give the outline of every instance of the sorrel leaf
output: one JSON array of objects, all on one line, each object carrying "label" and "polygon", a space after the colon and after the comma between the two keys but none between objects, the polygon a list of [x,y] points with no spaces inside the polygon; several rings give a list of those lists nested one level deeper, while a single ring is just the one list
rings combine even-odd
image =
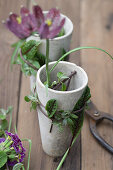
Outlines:
[{"label": "sorrel leaf", "polygon": [[58,107],[58,105],[57,100],[53,99],[52,99],[48,101],[45,108],[47,111],[49,119],[50,118],[52,118],[56,112]]}]

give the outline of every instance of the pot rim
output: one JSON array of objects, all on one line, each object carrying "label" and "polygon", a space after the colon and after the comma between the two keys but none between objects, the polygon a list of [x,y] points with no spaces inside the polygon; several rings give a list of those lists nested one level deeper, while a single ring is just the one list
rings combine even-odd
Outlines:
[{"label": "pot rim", "polygon": [[[83,89],[87,86],[88,82],[88,77],[85,71],[84,72],[84,68],[83,70],[80,66],[78,66],[75,64],[70,62],[64,61],[60,61],[59,63],[67,64],[71,66],[73,65],[74,66],[79,68],[82,72],[83,73],[86,80],[86,82],[80,87],[74,90],[68,91],[62,91],[56,90],[49,88],[48,87],[48,92],[52,92],[58,94],[69,94],[77,92]],[[44,87],[45,89],[45,86],[40,79],[40,75],[41,71],[45,68],[43,67],[46,67],[46,65],[44,65],[38,70],[36,78],[36,84],[38,81],[38,84],[39,82],[43,89]],[[50,61],[49,65],[54,64],[57,62],[55,61],[51,62]]]}]

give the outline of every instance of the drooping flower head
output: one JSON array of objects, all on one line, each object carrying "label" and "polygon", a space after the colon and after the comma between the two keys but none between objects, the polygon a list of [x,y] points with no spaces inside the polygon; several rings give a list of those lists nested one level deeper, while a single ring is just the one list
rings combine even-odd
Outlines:
[{"label": "drooping flower head", "polygon": [[20,12],[20,16],[14,13],[10,13],[9,17],[6,22],[5,24],[8,29],[12,32],[18,37],[21,39],[27,38],[28,37],[34,32],[35,32],[39,33],[41,38],[45,38],[47,39],[51,38],[51,39],[55,37],[59,33],[63,26],[65,22],[65,18],[61,19],[60,11],[55,8],[50,9],[50,10],[45,16],[43,13],[42,9],[37,5],[36,5],[32,7],[34,8],[33,9],[31,14],[30,12],[27,8],[23,7],[21,8]]},{"label": "drooping flower head", "polygon": [[39,33],[41,38],[49,39],[53,39],[54,37],[58,35],[58,34],[61,30],[64,25],[65,22],[65,18],[61,18],[61,15],[59,10],[55,8],[50,9],[48,13],[44,15],[44,14],[41,8],[37,5],[38,6],[34,6],[33,9],[34,13],[36,18],[38,18],[38,33]]}]

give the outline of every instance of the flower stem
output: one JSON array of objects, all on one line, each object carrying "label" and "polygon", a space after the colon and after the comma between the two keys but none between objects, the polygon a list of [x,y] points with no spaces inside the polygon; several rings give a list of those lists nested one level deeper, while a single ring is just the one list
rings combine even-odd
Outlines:
[{"label": "flower stem", "polygon": [[10,113],[10,119],[9,123],[8,132],[10,132],[12,123],[12,110]]},{"label": "flower stem", "polygon": [[46,39],[46,70],[47,84],[49,88],[50,82],[50,78],[48,65],[49,61],[49,39]]},{"label": "flower stem", "polygon": [[68,55],[74,52],[84,49],[94,49],[99,50],[105,53],[112,59],[113,59],[113,57],[106,51],[100,48],[91,46],[87,46],[85,47],[79,47],[71,50],[64,54],[54,65],[49,72],[50,73],[56,66],[56,65]]},{"label": "flower stem", "polygon": [[28,159],[27,170],[29,170],[30,166],[30,161],[31,151],[32,141],[29,139],[22,139],[22,141],[26,141],[29,142],[29,146]]}]

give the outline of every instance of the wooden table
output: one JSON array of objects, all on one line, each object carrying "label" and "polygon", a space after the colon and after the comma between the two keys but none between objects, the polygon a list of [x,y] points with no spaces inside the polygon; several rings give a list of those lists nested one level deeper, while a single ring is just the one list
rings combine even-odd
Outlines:
[{"label": "wooden table", "polygon": [[[41,144],[39,128],[38,124],[37,113],[32,111],[31,113],[29,110],[29,104],[25,103],[24,98],[25,95],[29,94],[30,87],[29,86],[29,77],[26,78],[21,72],[19,66],[14,66],[12,72],[10,66],[10,62],[12,51],[10,45],[17,40],[14,35],[7,30],[1,22],[0,23],[0,107],[5,108],[5,109],[10,105],[14,106],[13,117],[13,121],[12,128],[14,131],[14,126],[17,126],[19,136],[23,138],[30,138],[32,141],[32,150],[31,157],[30,170],[55,170],[58,164],[54,159],[48,156],[43,152]],[[42,6],[44,10],[48,10],[52,7],[56,7],[60,8],[63,13],[70,17],[74,24],[74,31],[72,40],[72,44],[71,48],[79,46],[87,46],[85,45],[96,46],[108,50],[113,57],[113,0],[69,0],[37,0],[37,3]],[[98,107],[100,109],[113,114],[113,61],[103,53],[93,50],[84,50],[79,53],[74,54],[70,56],[70,61],[76,63],[84,68],[88,75],[89,79],[89,86],[91,87],[92,99]],[[84,126],[83,127],[81,136],[78,139],[66,161],[62,169],[63,170],[113,170],[113,156],[103,149],[95,140],[90,133],[88,124],[88,120],[85,116]],[[21,5],[26,5],[31,8],[31,0],[0,0],[0,21],[3,19],[6,19],[10,11],[18,13]],[[98,128],[100,132],[113,146],[113,126],[108,121],[104,121],[102,126]],[[24,147],[28,148],[28,144],[26,142]],[[27,159],[26,157],[25,164],[26,164]]]}]

